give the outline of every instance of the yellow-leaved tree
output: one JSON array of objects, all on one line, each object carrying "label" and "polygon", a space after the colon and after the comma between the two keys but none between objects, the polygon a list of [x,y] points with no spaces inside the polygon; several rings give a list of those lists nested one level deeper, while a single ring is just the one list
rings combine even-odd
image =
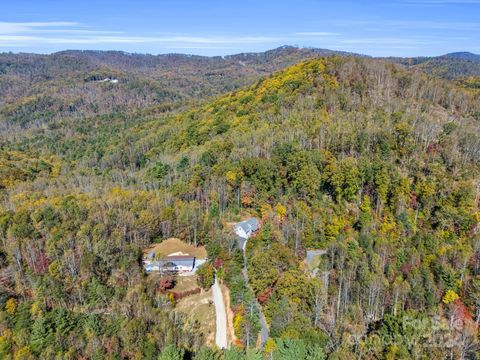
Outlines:
[{"label": "yellow-leaved tree", "polygon": [[443,303],[448,304],[453,302],[459,299],[459,295],[454,291],[452,290],[448,290],[445,294],[442,299]]}]

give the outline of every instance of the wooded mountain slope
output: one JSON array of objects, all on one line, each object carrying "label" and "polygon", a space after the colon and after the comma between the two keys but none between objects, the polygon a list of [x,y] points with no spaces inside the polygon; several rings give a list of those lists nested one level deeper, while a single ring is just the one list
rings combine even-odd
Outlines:
[{"label": "wooded mountain slope", "polygon": [[[0,61],[0,120],[24,125],[34,121],[43,121],[67,117],[79,117],[103,114],[115,111],[130,111],[141,107],[159,105],[169,108],[175,102],[202,99],[246,85],[263,76],[307,58],[342,53],[319,49],[301,49],[290,47],[283,47],[269,52],[254,54],[242,54],[224,57],[206,57],[175,54],[153,56],[112,51],[66,51],[48,55],[24,54],[0,54]],[[119,80],[119,84],[101,83],[105,78],[114,78]]]},{"label": "wooded mountain slope", "polygon": [[[480,311],[480,246],[479,227],[480,113],[479,92],[390,62],[366,58],[332,57],[304,61],[235,91],[186,110],[164,114],[133,112],[127,126],[117,113],[82,121],[70,138],[60,138],[54,130],[8,140],[2,149],[8,168],[17,168],[18,177],[0,175],[2,202],[0,214],[1,327],[0,350],[3,356],[13,353],[19,358],[110,358],[181,359],[249,358],[306,359],[461,358],[478,356],[478,323]],[[201,346],[205,340],[198,324],[187,323],[157,286],[142,273],[140,257],[145,245],[172,236],[207,245],[210,265],[229,288],[239,349],[217,355]],[[252,214],[262,219],[261,231],[248,242],[246,254],[250,288],[242,275],[243,257],[227,223]],[[262,351],[254,350],[259,328],[254,296],[261,305],[270,327],[270,339]],[[326,251],[312,270],[304,264],[306,249],[322,249]],[[114,127],[109,131],[104,120],[112,121]]]},{"label": "wooded mountain slope", "polygon": [[[363,57],[361,55],[323,49],[300,48],[286,46],[262,53],[249,53],[220,57],[191,56],[178,54],[154,55],[131,54],[115,51],[65,51],[49,55],[0,53],[0,121],[24,126],[72,117],[76,119],[115,112],[123,112],[146,107],[155,107],[160,111],[165,111],[183,104],[217,95],[249,84],[261,77],[306,59],[334,55]],[[391,61],[414,67],[444,78],[453,79],[480,75],[480,69],[476,55],[467,53],[457,53],[433,58],[389,59]],[[101,82],[107,78],[117,79],[120,83]]]}]

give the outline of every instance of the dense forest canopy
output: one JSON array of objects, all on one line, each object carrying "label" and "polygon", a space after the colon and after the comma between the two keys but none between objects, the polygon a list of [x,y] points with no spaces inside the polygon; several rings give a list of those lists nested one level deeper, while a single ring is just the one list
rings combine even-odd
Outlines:
[{"label": "dense forest canopy", "polygon": [[[122,53],[66,52],[50,56],[2,55],[0,65],[1,115],[0,182],[0,357],[20,359],[128,359],[346,359],[477,358],[480,314],[480,93],[473,77],[448,81],[424,72],[423,66],[401,65],[391,61],[287,48],[260,55],[249,54],[210,59],[172,55],[164,57],[127,55]],[[236,342],[228,352],[207,348],[201,324],[189,320],[141,266],[142,248],[172,236],[207,246],[209,261],[200,274],[200,287],[211,287],[214,268],[219,279],[229,288]],[[261,219],[261,229],[248,243],[243,255],[228,224],[250,215]],[[268,324],[270,338],[261,350],[256,346],[260,324],[259,306]],[[315,249],[324,251],[314,265],[305,263],[306,251]],[[118,84],[97,82],[106,78],[120,79]],[[244,265],[250,281],[245,282]]]}]

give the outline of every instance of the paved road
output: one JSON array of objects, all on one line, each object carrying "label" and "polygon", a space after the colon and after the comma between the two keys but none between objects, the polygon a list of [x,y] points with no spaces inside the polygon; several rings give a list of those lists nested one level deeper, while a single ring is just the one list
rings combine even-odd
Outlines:
[{"label": "paved road", "polygon": [[218,348],[228,348],[227,331],[227,319],[226,308],[222,294],[217,278],[215,276],[215,281],[212,288],[213,296],[213,301],[215,305],[216,315],[216,327],[215,342]]}]

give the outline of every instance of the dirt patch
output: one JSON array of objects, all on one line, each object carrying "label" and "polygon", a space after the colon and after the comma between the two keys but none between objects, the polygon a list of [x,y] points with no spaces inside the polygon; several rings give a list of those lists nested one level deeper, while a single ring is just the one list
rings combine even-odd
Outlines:
[{"label": "dirt patch", "polygon": [[224,301],[226,306],[227,318],[227,335],[228,343],[231,344],[235,344],[237,343],[237,339],[235,335],[234,327],[233,325],[234,313],[231,308],[230,297],[230,292],[228,288],[224,285],[221,285],[222,291],[224,297]]},{"label": "dirt patch", "polygon": [[176,238],[170,238],[165,240],[158,244],[153,244],[144,250],[144,254],[146,255],[153,251],[157,257],[167,256],[176,253],[181,253],[187,255],[193,256],[200,259],[204,259],[207,258],[207,253],[206,248],[202,246],[196,247],[192,245],[188,244],[181,240]]}]

